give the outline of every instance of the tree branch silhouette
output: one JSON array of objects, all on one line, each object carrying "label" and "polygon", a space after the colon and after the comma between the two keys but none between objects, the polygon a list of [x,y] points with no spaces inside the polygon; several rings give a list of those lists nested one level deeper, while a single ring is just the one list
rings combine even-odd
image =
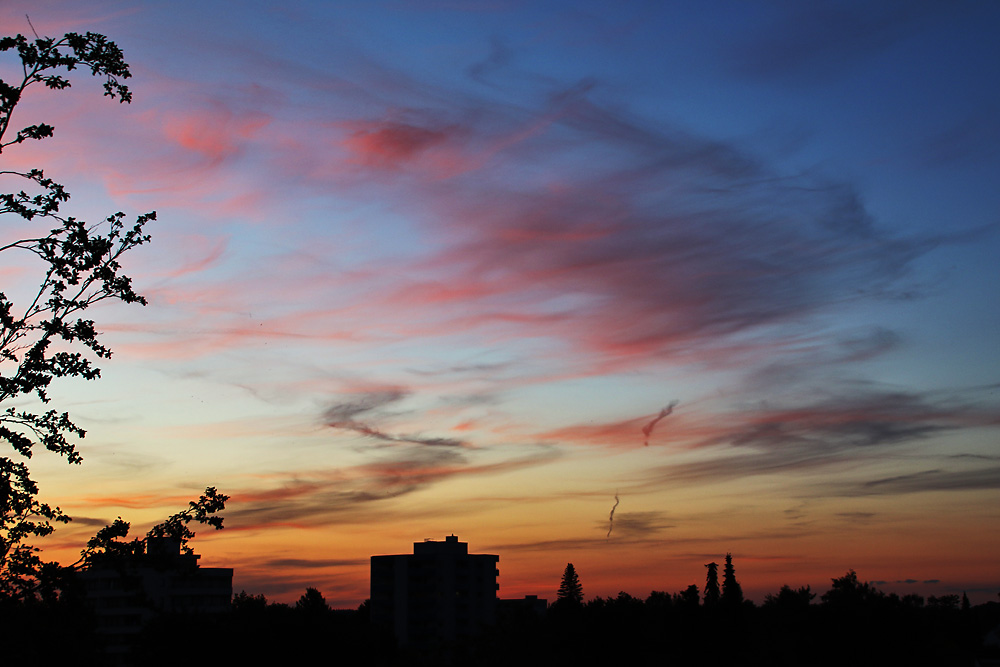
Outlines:
[{"label": "tree branch silhouette", "polygon": [[[101,376],[94,360],[110,358],[112,351],[101,343],[94,320],[84,317],[84,311],[103,301],[146,304],[120,266],[124,254],[150,240],[143,227],[155,218],[155,212],[145,213],[126,225],[124,213],[116,212],[97,224],[62,215],[61,208],[70,198],[69,191],[38,168],[23,170],[0,169],[0,182],[14,185],[0,195],[0,215],[20,218],[24,226],[38,225],[41,229],[22,238],[0,240],[0,257],[36,268],[39,276],[39,287],[17,306],[6,291],[0,291],[0,406],[18,401],[0,410],[0,439],[9,443],[18,459],[0,456],[0,596],[17,599],[32,597],[47,585],[42,581],[57,565],[42,561],[38,550],[27,541],[52,533],[54,524],[71,520],[60,509],[37,500],[38,489],[25,462],[39,445],[75,464],[82,461],[75,442],[87,434],[66,412],[42,408],[50,402],[48,391],[54,379],[72,377],[94,380]],[[71,32],[58,39],[44,37],[31,40],[22,35],[0,38],[0,53],[13,53],[20,62],[21,77],[10,82],[0,80],[0,158],[25,141],[53,137],[54,127],[42,122],[11,130],[14,112],[29,88],[40,85],[55,92],[70,87],[69,73],[80,68],[103,80],[104,95],[123,103],[131,102],[131,93],[123,81],[132,75],[119,47],[102,35],[89,32],[83,35]]]}]

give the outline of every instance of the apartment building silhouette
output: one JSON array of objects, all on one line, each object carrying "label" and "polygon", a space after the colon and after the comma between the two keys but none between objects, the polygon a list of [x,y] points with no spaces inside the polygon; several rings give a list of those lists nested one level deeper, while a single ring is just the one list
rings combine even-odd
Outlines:
[{"label": "apartment building silhouette", "polygon": [[498,555],[468,553],[468,543],[459,542],[457,536],[451,534],[443,541],[427,540],[413,544],[413,554],[371,556],[371,576],[370,611],[372,624],[392,632],[401,646],[419,647],[458,641],[478,635],[483,629],[496,623]]},{"label": "apartment building silhouette", "polygon": [[84,595],[94,612],[97,635],[103,639],[106,665],[131,664],[130,653],[131,647],[146,626],[154,619],[165,614],[226,614],[231,608],[233,568],[202,568],[198,564],[200,556],[193,553],[181,553],[181,541],[168,537],[148,538],[146,553],[112,558],[81,571],[78,576]]}]

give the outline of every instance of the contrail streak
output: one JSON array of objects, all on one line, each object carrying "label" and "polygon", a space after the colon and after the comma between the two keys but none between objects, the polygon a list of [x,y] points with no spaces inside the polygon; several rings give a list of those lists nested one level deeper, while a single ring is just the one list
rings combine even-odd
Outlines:
[{"label": "contrail streak", "polygon": [[678,400],[670,401],[670,404],[660,411],[659,415],[643,427],[642,432],[645,437],[644,445],[649,446],[649,438],[656,424],[661,420],[672,413],[674,407],[678,404]]},{"label": "contrail streak", "polygon": [[615,511],[620,502],[619,497],[616,490],[615,499],[615,503],[610,512],[609,517],[609,528],[607,534],[609,538],[613,529],[613,522]]}]

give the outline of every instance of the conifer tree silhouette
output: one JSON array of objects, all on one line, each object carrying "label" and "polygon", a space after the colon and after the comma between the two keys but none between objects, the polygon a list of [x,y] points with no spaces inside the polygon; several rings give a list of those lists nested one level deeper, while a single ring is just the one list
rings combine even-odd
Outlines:
[{"label": "conifer tree silhouette", "polygon": [[736,578],[731,553],[727,553],[725,560],[726,562],[723,573],[722,592],[722,599],[728,606],[738,606],[742,604],[743,600],[743,595],[741,587]]},{"label": "conifer tree silhouette", "polygon": [[707,569],[706,583],[704,591],[704,606],[713,606],[719,602],[720,598],[720,590],[718,578],[718,565],[715,561],[705,565]]},{"label": "conifer tree silhouette", "polygon": [[583,601],[583,590],[576,571],[572,563],[568,563],[566,567],[558,590],[556,603],[562,606],[570,606],[577,607],[582,605]]}]

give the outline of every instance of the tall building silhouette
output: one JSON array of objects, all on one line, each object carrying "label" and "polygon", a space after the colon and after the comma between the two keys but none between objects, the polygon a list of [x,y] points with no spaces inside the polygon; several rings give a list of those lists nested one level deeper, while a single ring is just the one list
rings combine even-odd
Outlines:
[{"label": "tall building silhouette", "polygon": [[401,645],[418,647],[475,637],[485,627],[495,624],[498,568],[499,555],[469,554],[467,543],[459,542],[457,536],[451,534],[442,541],[427,540],[413,544],[413,554],[371,556],[371,621],[375,625],[391,631]]}]

